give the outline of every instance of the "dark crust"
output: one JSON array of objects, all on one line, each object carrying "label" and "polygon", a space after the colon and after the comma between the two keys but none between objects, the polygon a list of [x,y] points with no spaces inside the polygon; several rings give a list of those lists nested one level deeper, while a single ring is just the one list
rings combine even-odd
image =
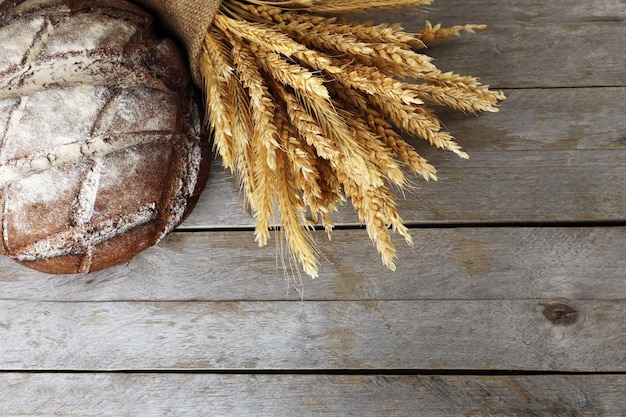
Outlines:
[{"label": "dark crust", "polygon": [[154,25],[154,19],[149,13],[134,4],[124,0],[51,0],[44,4],[40,4],[33,8],[24,10],[17,12],[17,6],[26,1],[24,0],[6,0],[0,4],[0,25],[5,25],[10,23],[15,20],[27,18],[31,15],[35,14],[39,15],[44,11],[54,17],[55,9],[57,14],[62,10],[69,9],[69,14],[74,14],[83,12],[92,13],[98,13],[125,20],[130,21],[139,26],[148,27]]},{"label": "dark crust", "polygon": [[[168,206],[176,196],[174,191],[187,155],[194,146],[202,148],[202,159],[198,173],[184,173],[181,181],[190,181],[185,175],[197,175],[195,189],[188,196],[183,215],[178,224],[188,216],[198,200],[208,178],[210,159],[208,136],[200,121],[199,96],[194,89],[182,52],[174,41],[159,37],[154,21],[150,15],[131,3],[121,0],[51,0],[42,8],[53,15],[68,5],[72,15],[80,13],[97,13],[129,22],[137,28],[136,33],[125,46],[123,53],[124,63],[130,70],[144,74],[149,86],[158,84],[175,96],[180,104],[175,126],[172,126],[172,138],[170,145],[172,152],[167,183],[163,185],[162,197],[156,201],[158,214],[154,219],[94,246],[89,255],[78,250],[63,256],[18,262],[30,268],[49,273],[64,274],[97,271],[129,260],[137,253],[156,243],[165,225],[172,222],[166,217],[172,215]],[[25,17],[11,14],[11,10],[22,1],[8,0],[0,4],[0,26]],[[0,251],[16,258],[21,248],[8,247],[4,238]],[[0,203],[4,203],[8,193],[0,188]],[[7,233],[0,222],[0,234]],[[100,50],[97,54],[106,56],[108,52]],[[34,14],[38,11],[28,11],[26,15]],[[70,201],[78,196],[69,196]]]}]

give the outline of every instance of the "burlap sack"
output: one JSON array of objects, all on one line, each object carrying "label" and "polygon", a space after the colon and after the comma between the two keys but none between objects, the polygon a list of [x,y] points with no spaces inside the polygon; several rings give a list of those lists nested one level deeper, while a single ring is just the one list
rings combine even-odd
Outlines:
[{"label": "burlap sack", "polygon": [[160,18],[174,34],[176,34],[185,45],[188,53],[192,75],[195,83],[202,88],[202,79],[199,67],[199,58],[202,51],[202,47],[203,39],[212,22],[213,17],[220,5],[222,0],[135,0],[136,3],[140,4],[157,13]]}]

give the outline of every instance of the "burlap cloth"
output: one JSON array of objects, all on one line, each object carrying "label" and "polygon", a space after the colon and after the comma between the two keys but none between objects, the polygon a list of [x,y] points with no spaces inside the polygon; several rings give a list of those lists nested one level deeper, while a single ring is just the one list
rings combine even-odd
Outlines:
[{"label": "burlap cloth", "polygon": [[202,79],[199,64],[199,58],[202,51],[203,40],[212,22],[213,17],[220,5],[222,0],[135,0],[136,3],[140,4],[157,13],[160,19],[166,24],[169,29],[173,31],[186,46],[189,58],[191,71],[195,84],[202,88]]}]

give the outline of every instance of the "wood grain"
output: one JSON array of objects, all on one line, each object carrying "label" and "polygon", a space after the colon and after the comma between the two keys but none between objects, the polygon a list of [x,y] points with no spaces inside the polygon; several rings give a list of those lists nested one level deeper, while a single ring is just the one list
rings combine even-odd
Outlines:
[{"label": "wood grain", "polygon": [[570,88],[548,89],[528,89],[506,90],[507,100],[501,103],[499,112],[471,116],[454,110],[438,109],[437,111],[447,127],[469,153],[491,151],[525,151],[626,149],[626,118],[622,117],[626,112],[626,99],[623,88]]},{"label": "wood grain", "polygon": [[[434,23],[439,22],[449,25],[484,22],[488,24],[496,23],[522,26],[543,24],[547,25],[566,22],[578,23],[601,24],[605,22],[619,22],[626,14],[626,4],[619,0],[602,0],[595,2],[580,2],[576,0],[564,0],[557,2],[541,2],[510,0],[500,0],[496,3],[483,0],[434,0],[431,5],[417,9],[412,14],[405,9],[384,11],[369,18],[387,21],[403,21],[408,22],[429,19]],[[420,22],[415,27],[406,27],[411,30],[419,29]]]},{"label": "wood grain", "polygon": [[626,301],[544,300],[468,300],[427,301],[295,302],[155,302],[76,303],[0,301],[0,370],[101,370],[223,370],[391,370],[395,369],[508,370],[615,372],[626,372]]},{"label": "wood grain", "polygon": [[42,301],[180,301],[195,300],[216,301],[355,300],[510,300],[547,299],[626,300],[626,259],[623,249],[626,245],[626,228],[607,227],[515,228],[484,227],[480,228],[416,229],[412,231],[415,242],[414,249],[408,248],[400,238],[397,242],[400,259],[398,270],[393,273],[383,267],[363,230],[340,230],[330,243],[323,232],[316,233],[323,256],[320,278],[313,280],[298,276],[277,262],[277,250],[273,243],[267,248],[258,248],[250,232],[175,233],[157,246],[142,253],[127,264],[87,275],[67,276],[46,275],[26,269],[5,258],[0,259],[0,299]]},{"label": "wood grain", "polygon": [[485,23],[489,26],[487,30],[434,45],[427,53],[437,59],[437,66],[446,70],[480,77],[485,83],[501,88],[587,87],[625,86],[624,69],[626,65],[626,56],[623,52],[624,21],[626,17],[626,7],[623,1],[608,0],[583,4],[575,0],[547,3],[537,3],[508,0],[495,2],[451,0],[436,0],[427,13],[387,12],[376,20],[400,22],[410,31],[419,31],[425,19],[448,26],[472,23]]},{"label": "wood grain", "polygon": [[[624,85],[623,21],[626,13],[623,2],[610,1],[583,4],[573,0],[549,4],[508,0],[486,4],[482,1],[438,0],[425,16],[405,12],[384,12],[378,21],[402,21],[409,30],[419,30],[425,18],[450,25],[471,22],[487,22],[492,27],[486,31],[435,45],[428,53],[434,55],[442,68],[478,76],[486,83],[499,88],[516,88],[505,92],[509,98],[502,104],[500,113],[470,116],[448,111],[442,111],[443,122],[473,158],[468,163],[416,142],[418,150],[439,169],[441,180],[435,184],[425,184],[418,180],[416,194],[400,202],[401,212],[407,223],[497,221],[590,221],[619,220],[625,218],[624,175],[620,175],[626,144],[626,97],[621,88],[609,88]],[[235,181],[215,164],[207,191],[195,212],[183,227],[227,227],[252,226],[251,215],[244,212]],[[356,224],[356,218],[351,208],[345,208],[336,218],[337,224]],[[609,150],[616,151],[604,154],[572,151]],[[615,203],[612,207],[588,206],[600,202]]]},{"label": "wood grain", "polygon": [[6,417],[39,415],[116,417],[133,415],[166,417],[205,416],[329,416],[388,417],[411,416],[438,417],[465,416],[471,417],[574,416],[589,417],[622,415],[625,405],[626,377],[621,375],[583,376],[398,376],[255,375],[139,374],[80,374],[76,375],[42,374],[0,374],[0,414]]},{"label": "wood grain", "polygon": [[[420,141],[412,141],[416,148],[439,169],[440,180],[434,184],[415,179],[415,191],[398,197],[401,214],[407,223],[418,224],[456,222],[589,221],[622,220],[626,218],[626,176],[621,173],[626,157],[626,96],[620,88],[596,88],[592,89],[560,89],[547,91],[543,89],[510,90],[500,113],[470,116],[455,112],[445,112],[442,117],[448,128],[471,155],[469,162],[430,147]],[[220,160],[214,162],[208,185],[195,211],[183,225],[182,229],[233,227],[250,227],[255,225],[251,215],[245,211],[236,181],[221,166]],[[350,206],[346,206],[334,217],[337,224],[357,224],[357,218]]]},{"label": "wood grain", "polygon": [[[439,168],[439,183],[416,182],[416,191],[400,202],[402,215],[413,227],[415,249],[406,248],[399,239],[399,271],[386,272],[349,208],[343,209],[336,218],[341,227],[330,244],[316,232],[325,256],[318,281],[301,280],[277,261],[276,247],[257,249],[250,231],[253,219],[244,211],[235,181],[216,163],[199,206],[180,232],[126,264],[94,275],[50,276],[28,271],[2,258],[0,267],[0,415],[195,416],[199,415],[458,416],[621,416],[626,408],[626,260],[623,249],[626,243],[626,105],[623,38],[626,3],[620,0],[539,2],[511,0],[436,0],[426,15],[390,11],[369,18],[401,22],[410,30],[419,30],[425,19],[445,24],[488,23],[488,30],[437,44],[427,51],[441,68],[478,76],[485,83],[505,90],[508,97],[499,113],[474,116],[438,109],[445,124],[472,158],[465,162],[413,140],[420,152]],[[443,375],[398,375],[422,370]],[[529,371],[523,375],[502,375],[508,370]]]},{"label": "wood grain", "polygon": [[[438,168],[441,179],[437,182],[419,182],[414,191],[405,193],[406,199],[399,195],[397,201],[401,215],[407,224],[485,223],[528,222],[588,222],[621,221],[626,218],[626,176],[622,173],[626,162],[626,149],[605,150],[504,151],[472,152],[470,160],[460,160],[453,155],[439,153],[430,155],[430,161]],[[252,216],[245,212],[234,181],[216,163],[207,188],[194,212],[183,225],[183,229],[206,228],[250,227],[255,225]],[[351,207],[345,206],[334,217],[336,225],[359,225],[358,220]]]}]

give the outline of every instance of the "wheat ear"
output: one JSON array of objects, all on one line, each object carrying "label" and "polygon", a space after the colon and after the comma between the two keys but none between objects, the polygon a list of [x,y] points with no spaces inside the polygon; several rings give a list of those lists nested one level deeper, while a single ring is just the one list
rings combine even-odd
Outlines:
[{"label": "wheat ear", "polygon": [[319,222],[331,237],[333,225],[332,215],[340,204],[350,200],[386,266],[394,270],[398,256],[390,234],[396,231],[411,245],[411,236],[398,211],[391,187],[402,189],[409,186],[408,171],[427,180],[437,180],[436,169],[417,153],[399,132],[420,137],[436,147],[451,151],[464,158],[468,157],[429,106],[433,104],[472,113],[498,110],[497,104],[506,97],[501,91],[493,91],[481,84],[477,78],[439,70],[430,57],[422,53],[427,44],[483,28],[483,24],[445,27],[427,22],[420,33],[409,33],[398,25],[376,25],[346,20],[342,13],[371,9],[429,5],[430,0],[223,0],[204,41],[200,65],[207,102],[207,122],[215,133],[215,147],[225,166],[235,173],[257,222],[256,238],[260,245],[268,244],[271,229],[279,227],[294,261],[310,276],[318,275],[317,250],[309,229]]}]

